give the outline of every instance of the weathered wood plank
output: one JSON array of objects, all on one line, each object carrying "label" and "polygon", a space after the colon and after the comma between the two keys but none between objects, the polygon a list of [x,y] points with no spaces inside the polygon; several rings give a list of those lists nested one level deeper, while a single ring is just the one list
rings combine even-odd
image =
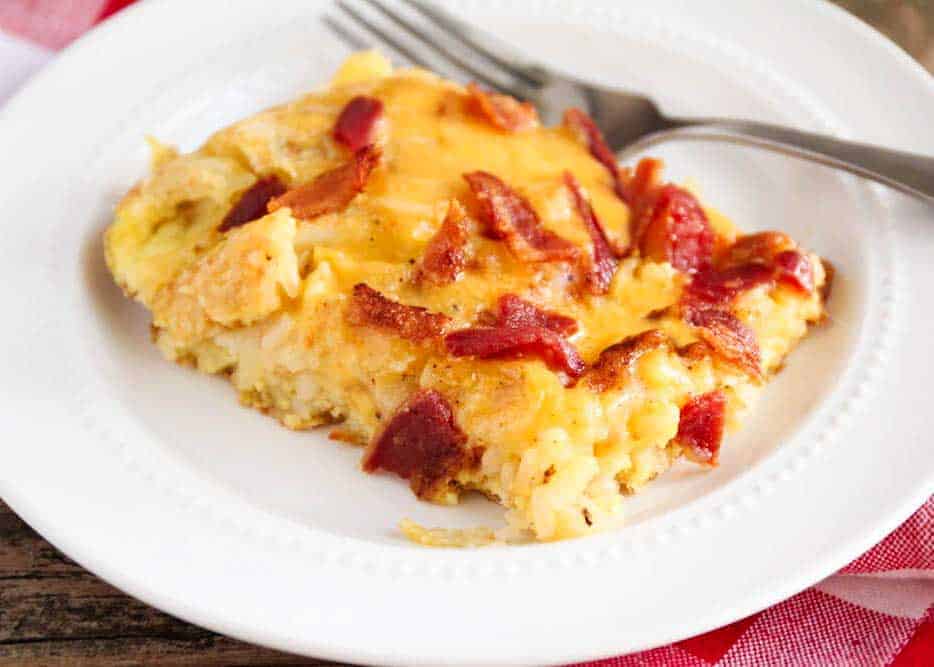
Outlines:
[{"label": "weathered wood plank", "polygon": [[0,642],[29,641],[48,638],[73,639],[88,637],[138,635],[150,632],[159,636],[182,637],[201,637],[206,632],[154,609],[120,592],[92,576],[83,576],[75,579],[47,578],[28,578],[6,579],[0,582]]},{"label": "weathered wood plank", "polygon": [[35,576],[75,576],[83,574],[84,570],[64,556],[36,533],[27,525],[0,499],[0,577]]},{"label": "weathered wood plank", "polygon": [[335,664],[301,658],[255,647],[220,636],[212,635],[196,641],[148,638],[91,639],[76,641],[54,641],[0,645],[0,667],[20,667],[25,664],[40,664],[45,667],[73,666],[77,664],[98,667],[135,667],[139,665],[158,665],[162,667],[195,667],[273,665],[295,665],[321,667]]},{"label": "weathered wood plank", "polygon": [[110,586],[65,557],[22,521],[0,499],[0,667],[31,663],[51,666],[80,664],[107,667],[122,665],[155,664],[172,666],[205,665],[296,665],[319,666],[336,664],[292,656],[243,643],[194,626],[156,610]]}]

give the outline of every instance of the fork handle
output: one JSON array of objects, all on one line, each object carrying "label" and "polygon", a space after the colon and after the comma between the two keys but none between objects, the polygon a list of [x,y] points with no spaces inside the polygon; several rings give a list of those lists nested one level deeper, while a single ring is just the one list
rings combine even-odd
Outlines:
[{"label": "fork handle", "polygon": [[882,183],[902,192],[934,203],[934,157],[903,151],[892,150],[869,144],[836,139],[825,135],[761,123],[733,120],[671,120],[671,128],[647,136],[626,148],[627,154],[644,149],[651,145],[674,139],[695,140],[715,140],[754,146],[813,161],[841,169]]}]

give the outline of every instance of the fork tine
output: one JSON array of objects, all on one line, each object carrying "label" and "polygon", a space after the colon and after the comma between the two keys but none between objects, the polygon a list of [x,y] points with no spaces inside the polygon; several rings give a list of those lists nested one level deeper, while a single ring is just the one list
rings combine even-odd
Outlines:
[{"label": "fork tine", "polygon": [[539,72],[540,68],[526,62],[525,58],[514,49],[495,36],[478,29],[447,11],[430,3],[419,0],[401,0],[407,5],[413,8],[439,28],[485,58],[516,77],[522,79],[527,85],[540,86],[546,84],[546,77]]},{"label": "fork tine", "polygon": [[326,15],[321,18],[322,23],[329,29],[342,41],[353,50],[364,50],[370,48],[371,45],[358,36],[352,33],[330,16]]},{"label": "fork tine", "polygon": [[[432,49],[457,67],[470,74],[475,79],[501,92],[515,92],[516,85],[493,77],[487,72],[478,68],[467,60],[443,45],[430,35],[407,19],[378,0],[363,0],[399,27]],[[517,77],[507,70],[504,74],[515,82]],[[521,86],[527,85],[524,78],[516,82]]]},{"label": "fork tine", "polygon": [[[354,15],[350,16],[349,24],[358,30],[358,32],[351,31],[348,27],[331,16],[326,16],[322,18],[323,23],[335,33],[337,37],[343,41],[354,50],[366,50],[381,47],[390,51],[393,59],[409,65],[415,65],[428,66],[417,58],[414,53],[407,51],[400,45],[395,45],[385,41],[381,41],[379,36],[374,37],[363,30],[359,24],[354,22],[358,20]],[[345,7],[345,11],[352,12]],[[371,30],[378,30],[373,26]],[[341,17],[346,20],[349,17]]]},{"label": "fork tine", "polygon": [[366,29],[385,44],[392,48],[410,62],[430,70],[432,66],[428,61],[417,54],[398,40],[376,25],[342,0],[337,0],[336,5],[358,24]]}]

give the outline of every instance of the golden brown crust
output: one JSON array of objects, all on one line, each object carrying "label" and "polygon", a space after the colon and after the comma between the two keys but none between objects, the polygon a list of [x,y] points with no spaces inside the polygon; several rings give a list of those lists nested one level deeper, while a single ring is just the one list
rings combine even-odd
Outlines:
[{"label": "golden brown crust", "polygon": [[713,348],[706,342],[702,340],[698,340],[677,349],[679,356],[690,366],[710,358],[714,356],[715,352]]},{"label": "golden brown crust", "polygon": [[833,283],[836,273],[836,268],[829,260],[822,258],[820,260],[824,270],[825,277],[824,282],[819,289],[819,293],[821,298],[822,303],[826,305],[832,293]]},{"label": "golden brown crust", "polygon": [[631,371],[632,364],[648,351],[659,348],[671,348],[671,342],[669,337],[658,329],[651,329],[629,337],[611,346],[602,351],[597,361],[587,372],[584,379],[588,386],[595,391],[602,392],[619,387]]}]

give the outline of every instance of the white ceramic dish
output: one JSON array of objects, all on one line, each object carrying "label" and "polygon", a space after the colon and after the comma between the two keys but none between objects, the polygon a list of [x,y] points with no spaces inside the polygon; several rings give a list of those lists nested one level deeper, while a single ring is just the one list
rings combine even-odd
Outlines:
[{"label": "white ceramic dish", "polygon": [[[624,530],[564,543],[467,551],[422,549],[403,542],[393,527],[401,516],[447,526],[496,522],[500,511],[480,501],[452,510],[417,503],[402,482],[358,473],[359,451],[328,442],[319,434],[295,434],[238,405],[227,383],[165,363],[148,341],[145,312],[120,296],[103,267],[99,237],[115,201],[146,169],[145,133],[192,148],[215,128],[323,82],[346,52],[319,22],[324,3],[300,0],[193,3],[182,0],[152,0],[122,14],[71,48],[0,113],[0,210],[4,211],[0,290],[7,325],[0,332],[1,494],[18,513],[75,560],[133,595],[199,625],[288,651],[347,661],[400,665],[555,664],[649,648],[720,626],[783,599],[837,569],[893,529],[934,490],[929,381],[932,376],[934,211],[822,168],[736,147],[673,145],[662,150],[674,178],[694,177],[707,199],[748,229],[782,228],[833,261],[840,271],[831,305],[832,322],[800,346],[740,434],[728,439],[720,468],[707,474],[681,466],[630,503],[632,522]],[[675,113],[750,116],[934,153],[933,80],[890,43],[833,7],[812,1],[686,3],[668,0],[650,3],[458,2],[458,11],[550,64],[602,81],[647,91]]]}]

